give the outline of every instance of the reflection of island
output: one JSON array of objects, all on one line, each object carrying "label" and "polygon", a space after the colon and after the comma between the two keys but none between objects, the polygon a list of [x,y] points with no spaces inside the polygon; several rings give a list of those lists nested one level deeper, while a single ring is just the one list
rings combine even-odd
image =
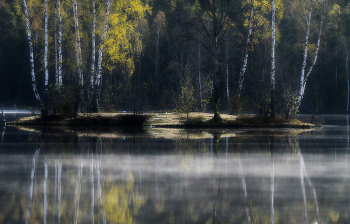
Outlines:
[{"label": "reflection of island", "polygon": [[[9,202],[5,209],[0,210],[0,223],[14,222],[23,223],[28,218],[28,223],[42,223],[46,219],[47,223],[138,223],[267,223],[303,223],[324,222],[328,220],[347,220],[346,213],[342,209],[348,203],[343,198],[349,183],[328,181],[334,176],[331,168],[340,165],[331,158],[323,156],[319,157],[302,152],[303,144],[299,135],[312,136],[312,132],[298,132],[286,130],[256,130],[252,129],[230,130],[217,129],[195,130],[176,130],[168,135],[162,134],[162,130],[154,128],[136,132],[111,129],[110,133],[105,130],[92,130],[79,129],[66,131],[58,129],[39,130],[41,138],[32,138],[39,148],[33,154],[21,157],[25,167],[17,172],[26,171],[16,185],[11,183],[6,186],[22,186],[26,189],[13,192],[13,197],[5,197]],[[340,176],[346,175],[346,168],[338,171]]]}]

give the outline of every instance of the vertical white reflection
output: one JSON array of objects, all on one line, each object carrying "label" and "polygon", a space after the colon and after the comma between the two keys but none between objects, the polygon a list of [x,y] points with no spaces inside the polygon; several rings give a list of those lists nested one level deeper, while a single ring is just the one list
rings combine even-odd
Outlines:
[{"label": "vertical white reflection", "polygon": [[228,174],[228,160],[227,162],[228,156],[228,137],[226,137],[226,184],[225,182],[226,186],[226,192],[227,194],[228,184],[228,180],[227,182]]},{"label": "vertical white reflection", "polygon": [[100,164],[99,162],[96,167],[97,179],[98,196],[99,199],[100,211],[102,215],[103,220],[103,224],[106,224],[106,220],[105,213],[103,207],[102,195],[101,188],[101,176],[100,169],[101,171]]},{"label": "vertical white reflection", "polygon": [[48,175],[47,160],[45,160],[45,170],[44,185],[44,224],[46,224],[47,210],[47,181]]},{"label": "vertical white reflection", "polygon": [[304,212],[305,220],[307,224],[308,222],[307,213],[306,200],[305,187],[304,183],[303,168],[303,161],[304,163],[302,156],[300,152],[300,149],[298,149],[298,154],[300,166],[300,177],[302,192],[303,196]]},{"label": "vertical white reflection", "polygon": [[248,205],[247,192],[246,188],[246,184],[244,174],[243,168],[241,162],[240,156],[238,152],[239,165],[241,181],[242,188],[244,196],[245,205],[245,209],[247,218],[247,223],[250,224],[251,222],[250,213]]},{"label": "vertical white reflection", "polygon": [[54,200],[54,211],[53,209],[54,218],[53,223],[55,224],[56,212],[57,195],[57,161],[55,161],[55,174],[54,189],[54,195],[55,193]]},{"label": "vertical white reflection", "polygon": [[1,144],[3,144],[4,135],[5,133],[6,125],[4,125],[3,128],[1,139]]},{"label": "vertical white reflection", "polygon": [[309,185],[313,192],[314,199],[316,208],[316,212],[317,218],[318,223],[320,223],[319,216],[319,209],[317,199],[316,191],[313,185],[312,184],[311,180],[308,175],[306,170],[305,165],[304,159],[300,151],[299,150],[301,161],[302,159],[303,171],[305,175],[305,177]]},{"label": "vertical white reflection", "polygon": [[58,184],[57,197],[58,197],[57,201],[58,205],[57,206],[57,210],[58,224],[60,224],[60,220],[61,206],[61,179],[62,167],[62,163],[63,162],[59,161],[58,166],[58,175],[57,180]]},{"label": "vertical white reflection", "polygon": [[74,223],[77,224],[78,221],[79,211],[80,198],[81,192],[81,178],[83,167],[83,163],[81,160],[80,165],[80,166],[78,170],[76,183],[75,192],[75,208],[74,219]]},{"label": "vertical white reflection", "polygon": [[274,222],[274,161],[272,164],[271,179],[271,224],[275,223]]},{"label": "vertical white reflection", "polygon": [[39,155],[41,146],[41,144],[38,149],[36,151],[33,157],[31,172],[31,182],[29,190],[29,200],[27,208],[27,211],[26,224],[28,224],[30,215],[32,201],[33,195],[33,189],[34,183],[35,169],[36,161]]},{"label": "vertical white reflection", "polygon": [[350,135],[349,130],[349,116],[347,116],[347,143],[346,158],[346,165],[347,163],[347,158],[349,147],[349,133]]},{"label": "vertical white reflection", "polygon": [[92,224],[94,223],[94,181],[93,166],[94,166],[93,159],[93,155],[92,153],[92,157],[90,165],[90,169],[91,183],[91,216]]}]

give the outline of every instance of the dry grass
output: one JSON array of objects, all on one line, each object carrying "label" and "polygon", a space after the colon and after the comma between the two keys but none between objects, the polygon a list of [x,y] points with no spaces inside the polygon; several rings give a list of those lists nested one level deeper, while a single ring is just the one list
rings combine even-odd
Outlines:
[{"label": "dry grass", "polygon": [[[312,124],[302,122],[296,119],[289,122],[279,116],[275,120],[266,119],[262,116],[253,116],[243,115],[238,117],[236,116],[223,114],[221,115],[222,121],[219,123],[212,121],[213,115],[212,113],[206,113],[196,112],[194,113],[190,113],[188,118],[186,114],[172,113],[155,113],[143,115],[137,115],[121,113],[104,113],[82,114],[78,114],[76,120],[72,119],[64,118],[56,120],[52,120],[46,124],[51,125],[130,125],[141,126],[143,125],[157,127],[175,128],[190,127],[200,128],[207,127],[220,127],[224,128],[237,127],[261,127],[272,128],[276,127],[285,128],[313,128],[318,127]],[[22,118],[15,122],[16,125],[41,125],[45,123],[42,120],[39,116],[34,116],[30,117]]]}]

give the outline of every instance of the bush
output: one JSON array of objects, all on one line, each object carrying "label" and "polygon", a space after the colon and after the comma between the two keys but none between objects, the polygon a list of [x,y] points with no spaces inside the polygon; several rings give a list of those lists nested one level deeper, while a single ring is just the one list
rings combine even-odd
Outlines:
[{"label": "bush", "polygon": [[188,125],[191,126],[203,124],[205,120],[205,117],[200,115],[196,115],[198,116],[192,116],[194,117],[191,116],[184,118],[182,122],[183,122],[184,125]]}]

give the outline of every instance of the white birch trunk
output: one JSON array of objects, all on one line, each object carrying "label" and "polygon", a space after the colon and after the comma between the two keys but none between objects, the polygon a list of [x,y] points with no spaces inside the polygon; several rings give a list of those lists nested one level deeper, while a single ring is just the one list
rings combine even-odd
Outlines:
[{"label": "white birch trunk", "polygon": [[254,0],[252,2],[252,4],[251,11],[249,21],[249,25],[248,32],[245,49],[244,50],[244,54],[242,64],[240,71],[240,74],[238,83],[237,96],[239,100],[242,91],[243,85],[244,80],[247,67],[248,57],[249,50],[249,46],[251,41],[251,37],[253,29],[253,25],[252,22],[254,15]]},{"label": "white birch trunk", "polygon": [[58,33],[57,30],[57,2],[55,2],[54,7],[54,24],[55,40],[55,86],[57,89],[58,85],[58,57],[57,53],[58,55],[58,51],[57,40],[58,42],[57,33]]},{"label": "white birch trunk", "polygon": [[272,38],[271,55],[271,87],[274,92],[275,86],[275,0],[272,0]]},{"label": "white birch trunk", "polygon": [[94,90],[95,73],[95,57],[96,59],[95,51],[95,47],[96,43],[95,36],[96,18],[95,1],[96,0],[92,0],[93,16],[92,33],[92,53],[91,66],[91,70],[90,85],[92,89],[92,93]]},{"label": "white birch trunk", "polygon": [[62,47],[62,24],[60,0],[58,0],[58,85],[55,87],[61,90],[62,88],[62,66],[63,62]]},{"label": "white birch trunk", "polygon": [[[45,75],[45,96],[48,93],[49,83],[48,63],[48,0],[45,0],[45,44],[44,57]],[[47,99],[45,99],[46,102]],[[44,97],[46,98],[46,96]]]},{"label": "white birch trunk", "polygon": [[31,75],[32,81],[32,85],[33,91],[41,112],[43,111],[43,107],[41,99],[38,91],[36,86],[36,82],[34,66],[34,59],[33,46],[30,28],[30,26],[28,14],[27,4],[26,0],[24,0],[24,6],[26,22],[27,32],[29,45],[30,57]]},{"label": "white birch trunk", "polygon": [[[100,44],[99,52],[98,57],[98,62],[97,67],[98,67],[96,79],[95,83],[97,90],[96,94],[99,94],[101,88],[102,76],[102,59],[103,55],[104,41],[105,41],[108,29],[108,26],[109,12],[111,4],[111,0],[107,0],[106,12],[105,19],[104,30]],[[96,100],[98,100],[98,98],[96,95]]]},{"label": "white birch trunk", "polygon": [[80,39],[79,26],[78,13],[77,4],[77,0],[73,0],[73,9],[74,19],[75,37],[75,47],[77,66],[79,80],[80,94],[81,99],[83,96],[83,84],[84,84],[82,68],[82,59],[81,50]]},{"label": "white birch trunk", "polygon": [[274,119],[275,115],[275,41],[276,43],[275,38],[275,0],[272,0],[272,37],[271,56],[271,84],[270,82],[271,88],[271,118]]},{"label": "white birch trunk", "polygon": [[296,104],[296,112],[299,108],[305,92],[305,88],[306,86],[307,80],[312,71],[315,64],[316,64],[321,41],[321,37],[323,26],[325,14],[325,11],[322,12],[317,41],[317,45],[313,61],[308,71],[305,76],[306,65],[307,55],[308,42],[310,29],[312,9],[313,5],[313,0],[311,0],[311,4],[309,13],[308,22],[307,20],[306,34],[304,52],[304,59],[301,73],[301,77],[299,87],[298,98]]}]

